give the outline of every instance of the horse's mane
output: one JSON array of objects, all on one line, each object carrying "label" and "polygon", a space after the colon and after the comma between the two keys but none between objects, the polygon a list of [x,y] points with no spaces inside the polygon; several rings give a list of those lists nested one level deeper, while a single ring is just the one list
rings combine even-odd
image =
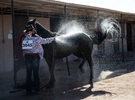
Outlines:
[{"label": "horse's mane", "polygon": [[53,32],[48,29],[42,25],[38,22],[36,20],[36,24],[49,33],[50,33],[51,36],[55,36],[56,32]]}]

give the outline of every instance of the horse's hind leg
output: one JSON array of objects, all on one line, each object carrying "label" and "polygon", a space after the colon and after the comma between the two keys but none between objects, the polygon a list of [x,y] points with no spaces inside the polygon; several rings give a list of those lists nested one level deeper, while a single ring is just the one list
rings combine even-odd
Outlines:
[{"label": "horse's hind leg", "polygon": [[83,74],[85,71],[83,68],[83,66],[86,61],[86,59],[84,57],[83,60],[79,66],[79,70],[80,69]]},{"label": "horse's hind leg", "polygon": [[79,66],[80,71],[83,73],[86,71],[83,69],[83,66],[86,61],[86,59],[83,53],[82,52],[80,53],[74,53],[75,56],[80,57],[83,59]]},{"label": "horse's hind leg", "polygon": [[90,89],[94,88],[93,87],[93,65],[92,54],[92,50],[87,46],[85,47],[84,47],[83,51],[85,56],[90,68],[90,77],[89,82],[91,86]]}]

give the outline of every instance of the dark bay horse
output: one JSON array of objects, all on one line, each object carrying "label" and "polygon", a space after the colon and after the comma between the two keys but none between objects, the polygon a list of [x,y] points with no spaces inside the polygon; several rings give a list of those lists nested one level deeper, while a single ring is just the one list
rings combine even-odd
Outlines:
[{"label": "dark bay horse", "polygon": [[[62,34],[58,36],[55,36],[55,40],[54,42],[48,45],[42,45],[45,53],[44,52],[44,57],[49,67],[50,75],[50,80],[47,86],[50,88],[50,87],[54,87],[55,79],[54,75],[55,61],[57,59],[65,57],[71,54],[73,54],[78,57],[82,57],[84,59],[80,65],[80,69],[81,69],[86,59],[89,65],[90,69],[90,80],[89,78],[90,89],[94,88],[93,87],[93,81],[92,83],[93,75],[93,69],[92,54],[93,44],[99,44],[106,38],[108,34],[111,34],[112,38],[112,42],[113,41],[117,40],[119,36],[121,31],[119,23],[114,19],[113,18],[109,18],[103,19],[101,18],[97,20],[95,28],[90,30],[88,34],[84,33],[64,34],[62,32]],[[29,20],[26,25],[33,25],[38,35],[44,38],[53,37],[54,37],[54,36],[51,31],[50,31],[44,27],[34,19],[33,20]]]}]

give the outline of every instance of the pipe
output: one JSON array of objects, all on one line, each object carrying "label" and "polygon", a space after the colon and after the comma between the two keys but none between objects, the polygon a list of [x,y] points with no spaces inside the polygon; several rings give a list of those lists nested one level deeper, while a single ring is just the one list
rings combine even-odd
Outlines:
[{"label": "pipe", "polygon": [[[64,12],[65,20],[65,24],[67,22],[67,18],[66,7],[66,3],[64,6]],[[68,57],[66,57],[66,61],[68,73],[68,74],[70,77],[70,73],[68,61]]]},{"label": "pipe", "polygon": [[12,26],[13,40],[13,59],[14,73],[14,87],[18,86],[17,85],[17,77],[16,72],[15,59],[15,21],[14,8],[14,0],[11,0],[11,5],[12,19]]},{"label": "pipe", "polygon": [[5,41],[4,36],[5,38],[4,33],[4,27],[3,16],[3,12],[1,7],[1,15],[2,27],[2,42],[4,45]]},{"label": "pipe", "polygon": [[66,7],[66,3],[64,6],[64,10],[65,22],[67,21],[67,16]]},{"label": "pipe", "polygon": [[2,57],[3,65],[3,70],[5,73],[5,68],[4,55],[4,51],[5,53],[4,49],[4,45],[5,41],[4,36],[5,38],[4,33],[4,26],[3,15],[3,11],[1,7],[1,17],[2,25],[1,23],[2,28],[1,26],[2,32],[2,41],[1,42],[3,43],[2,48],[3,55],[0,57]]}]

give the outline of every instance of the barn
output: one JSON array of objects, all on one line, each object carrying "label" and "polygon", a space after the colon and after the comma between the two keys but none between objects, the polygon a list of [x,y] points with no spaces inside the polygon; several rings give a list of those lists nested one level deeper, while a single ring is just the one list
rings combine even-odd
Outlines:
[{"label": "barn", "polygon": [[[28,19],[37,18],[38,23],[39,22],[45,27],[50,30],[54,32],[57,32],[64,21],[79,20],[88,30],[90,27],[94,27],[94,24],[97,18],[102,17],[106,18],[107,17],[112,17],[116,19],[120,22],[122,31],[122,37],[116,43],[108,42],[107,38],[100,46],[94,45],[94,49],[97,55],[99,54],[104,57],[111,56],[109,55],[121,54],[123,55],[122,57],[124,58],[124,54],[129,52],[133,55],[134,55],[135,49],[135,37],[135,15],[134,13],[130,13],[113,10],[96,7],[83,5],[76,4],[63,2],[60,2],[52,0],[0,0],[0,53],[0,73],[3,73],[16,70],[16,66],[20,66],[19,68],[25,66],[24,60],[22,55],[22,51],[20,46],[19,43],[20,38],[23,33],[24,28]],[[68,57],[69,61],[72,61],[77,58],[71,55]],[[42,60],[40,66],[42,66],[46,63]],[[62,59],[63,62],[66,59]]]}]

